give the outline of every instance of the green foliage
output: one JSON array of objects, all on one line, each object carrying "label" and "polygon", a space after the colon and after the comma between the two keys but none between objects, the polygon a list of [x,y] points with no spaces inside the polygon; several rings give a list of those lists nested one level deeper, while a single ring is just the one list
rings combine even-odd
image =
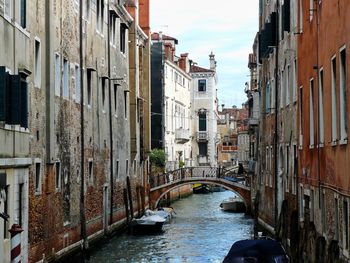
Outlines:
[{"label": "green foliage", "polygon": [[181,160],[180,160],[179,164],[179,168],[181,168],[185,167],[185,162]]},{"label": "green foliage", "polygon": [[150,155],[150,161],[152,165],[160,167],[165,167],[166,159],[166,155],[163,149],[152,149]]}]

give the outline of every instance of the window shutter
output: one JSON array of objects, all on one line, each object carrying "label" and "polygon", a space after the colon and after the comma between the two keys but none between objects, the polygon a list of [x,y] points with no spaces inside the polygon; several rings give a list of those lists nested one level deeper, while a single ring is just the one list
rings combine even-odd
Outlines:
[{"label": "window shutter", "polygon": [[7,123],[10,124],[20,124],[20,99],[21,101],[20,92],[20,76],[18,75],[10,75],[10,94],[9,92],[10,97],[9,114]]},{"label": "window shutter", "polygon": [[20,91],[20,104],[21,102],[20,109],[20,121],[21,127],[28,128],[28,86],[27,82],[22,80],[20,83],[21,84]]},{"label": "window shutter", "polygon": [[283,10],[283,30],[289,32],[290,32],[290,0],[286,0],[284,1]]},{"label": "window shutter", "polygon": [[7,95],[7,90],[6,86],[7,78],[7,74],[5,71],[5,67],[0,67],[0,121],[5,121],[6,119],[6,115],[7,99],[6,101]]}]

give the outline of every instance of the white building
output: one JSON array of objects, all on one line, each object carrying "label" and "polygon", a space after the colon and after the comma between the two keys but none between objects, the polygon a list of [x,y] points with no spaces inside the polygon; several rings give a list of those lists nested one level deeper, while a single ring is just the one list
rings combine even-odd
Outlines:
[{"label": "white building", "polygon": [[193,80],[191,92],[192,102],[192,148],[193,166],[210,166],[214,167],[217,166],[217,152],[216,145],[220,139],[217,130],[217,121],[218,117],[217,110],[217,83],[218,81],[216,71],[216,64],[215,57],[212,52],[209,56],[210,64],[210,69],[206,69],[192,64],[190,70],[190,74]]},{"label": "white building", "polygon": [[[164,147],[167,158],[166,169],[169,171],[185,166],[191,166],[191,91],[190,93],[192,79],[188,73],[189,69],[189,64],[187,54],[182,54],[180,58],[175,56],[175,45],[178,43],[176,39],[162,34],[153,33],[152,38],[153,42],[152,53],[152,73],[156,79],[152,83],[152,89],[153,97],[152,106],[154,106],[153,114],[162,115],[162,119],[155,116],[152,130],[153,148]],[[158,137],[161,130],[162,135],[157,142]],[[162,146],[158,141],[162,140]],[[156,78],[160,76],[162,79]]]}]

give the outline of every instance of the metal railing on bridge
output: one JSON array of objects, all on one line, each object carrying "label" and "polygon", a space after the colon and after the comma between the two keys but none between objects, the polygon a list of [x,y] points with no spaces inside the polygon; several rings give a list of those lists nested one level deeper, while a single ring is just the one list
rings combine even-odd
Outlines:
[{"label": "metal railing on bridge", "polygon": [[150,178],[150,187],[153,188],[160,187],[164,185],[190,179],[222,179],[232,182],[239,183],[246,186],[250,187],[250,179],[249,175],[245,173],[241,174],[235,173],[237,172],[226,168],[212,167],[185,167],[187,168],[182,168],[162,174],[152,175]]}]

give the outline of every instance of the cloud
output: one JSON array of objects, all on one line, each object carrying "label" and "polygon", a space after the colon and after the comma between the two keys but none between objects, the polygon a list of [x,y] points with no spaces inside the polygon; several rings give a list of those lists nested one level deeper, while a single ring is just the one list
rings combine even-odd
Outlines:
[{"label": "cloud", "polygon": [[219,101],[230,100],[227,103],[240,106],[246,99],[246,95],[243,90],[245,82],[249,79],[248,75],[249,71],[247,67],[248,60],[248,56],[252,51],[252,46],[258,26],[258,9],[259,5],[258,0],[230,1],[222,1],[218,2],[198,0],[179,0],[175,1],[165,0],[151,0],[151,28],[152,32],[163,31],[164,34],[172,36],[178,39],[177,54],[188,52],[191,59],[197,62],[201,67],[209,67],[209,55],[212,50],[215,54],[218,65],[218,75],[219,79],[218,90]]}]

